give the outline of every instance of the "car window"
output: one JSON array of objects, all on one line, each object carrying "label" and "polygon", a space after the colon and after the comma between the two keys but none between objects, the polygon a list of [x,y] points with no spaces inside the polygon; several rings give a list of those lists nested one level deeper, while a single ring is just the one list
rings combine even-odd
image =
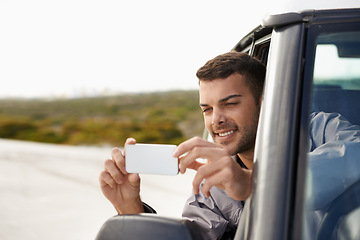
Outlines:
[{"label": "car window", "polygon": [[270,39],[269,39],[260,44],[255,46],[254,50],[254,54],[253,56],[259,60],[265,65],[267,65],[268,56],[270,45]]},{"label": "car window", "polygon": [[359,210],[360,206],[360,186],[358,182],[360,178],[360,122],[360,32],[359,23],[355,24],[338,24],[334,26],[322,25],[316,25],[309,29],[309,46],[308,56],[314,58],[308,62],[312,69],[312,98],[309,128],[309,150],[307,166],[307,179],[305,187],[305,203],[303,223],[303,239],[329,239],[351,235],[353,231],[359,231],[344,220],[353,213],[360,220]]},{"label": "car window", "polygon": [[[265,66],[267,65],[268,55],[270,47],[271,38],[271,34],[267,34],[262,38],[255,41],[250,41],[251,44],[241,47],[236,45],[233,49],[234,51],[238,51],[246,53],[256,58],[262,62]],[[206,139],[211,142],[213,142],[213,140],[206,128],[204,128],[203,135],[202,137]]]}]

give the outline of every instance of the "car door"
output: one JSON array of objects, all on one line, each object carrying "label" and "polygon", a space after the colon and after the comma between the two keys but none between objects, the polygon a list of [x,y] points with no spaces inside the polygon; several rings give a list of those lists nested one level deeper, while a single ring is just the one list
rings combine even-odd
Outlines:
[{"label": "car door", "polygon": [[[253,179],[253,194],[247,202],[244,217],[236,238],[255,239],[329,239],[343,236],[356,236],[360,221],[359,198],[360,160],[359,125],[360,118],[359,101],[360,66],[359,9],[325,11],[309,11],[296,14],[283,15],[268,21],[267,28],[273,27],[268,54],[261,54],[262,44],[254,37],[251,45],[245,48],[240,44],[234,49],[247,51],[256,57],[268,55],[266,82],[257,138]],[[318,142],[313,138],[322,138]],[[259,30],[253,32],[255,37]]]}]

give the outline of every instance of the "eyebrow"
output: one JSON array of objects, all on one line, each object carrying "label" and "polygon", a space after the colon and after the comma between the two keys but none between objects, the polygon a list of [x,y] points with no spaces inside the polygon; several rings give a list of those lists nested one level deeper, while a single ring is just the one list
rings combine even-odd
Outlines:
[{"label": "eyebrow", "polygon": [[[230,95],[224,98],[219,100],[218,102],[221,103],[227,102],[229,100],[233,98],[242,97],[242,95],[236,94],[232,94],[234,95]],[[208,104],[204,104],[200,103],[200,107],[205,107],[209,106]]]},{"label": "eyebrow", "polygon": [[227,101],[233,98],[239,97],[243,96],[238,94],[232,94],[234,95],[230,95],[218,101],[220,102],[218,103],[222,103]]}]

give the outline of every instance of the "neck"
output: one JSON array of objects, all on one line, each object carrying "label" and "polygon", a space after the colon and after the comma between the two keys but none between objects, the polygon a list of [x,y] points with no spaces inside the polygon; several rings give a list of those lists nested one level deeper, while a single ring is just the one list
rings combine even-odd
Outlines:
[{"label": "neck", "polygon": [[251,152],[243,153],[238,153],[238,156],[248,169],[251,170],[253,169],[253,161],[254,153],[252,150]]}]

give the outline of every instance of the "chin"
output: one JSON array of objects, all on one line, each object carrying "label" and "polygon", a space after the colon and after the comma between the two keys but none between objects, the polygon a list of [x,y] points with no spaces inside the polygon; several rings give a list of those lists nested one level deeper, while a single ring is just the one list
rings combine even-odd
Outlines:
[{"label": "chin", "polygon": [[233,146],[231,145],[235,143],[232,142],[228,143],[222,142],[224,143],[219,143],[220,145],[226,149],[229,154],[230,155],[232,156],[237,154],[238,153],[237,150],[237,146]]}]

